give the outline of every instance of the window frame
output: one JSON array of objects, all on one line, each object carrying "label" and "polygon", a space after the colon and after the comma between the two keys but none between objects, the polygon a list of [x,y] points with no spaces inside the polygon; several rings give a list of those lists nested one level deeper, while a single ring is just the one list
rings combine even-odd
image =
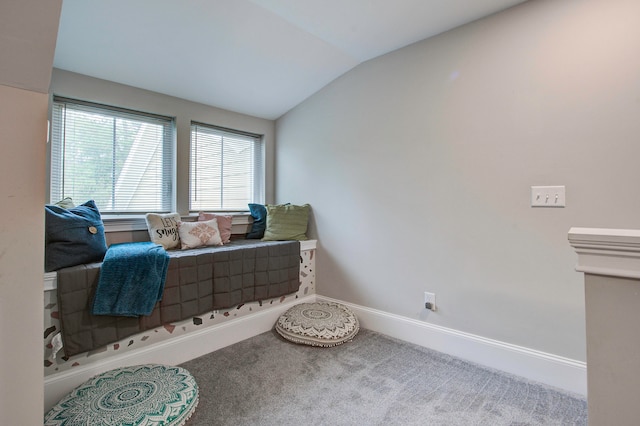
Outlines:
[{"label": "window frame", "polygon": [[266,187],[266,144],[264,135],[201,122],[202,121],[191,120],[189,128],[189,173],[188,186],[189,190],[188,199],[188,210],[190,214],[202,211],[226,213],[245,212],[249,210],[247,205],[242,208],[235,207],[225,208],[224,205],[220,208],[202,208],[193,206],[193,175],[194,171],[193,158],[194,141],[193,138],[194,131],[199,127],[218,134],[224,138],[224,136],[253,139],[254,147],[256,146],[260,148],[253,151],[253,171],[251,172],[253,179],[253,199],[246,202],[264,204]]},{"label": "window frame", "polygon": [[[165,133],[162,137],[163,155],[161,170],[162,170],[162,181],[161,186],[166,194],[163,199],[161,208],[145,210],[108,210],[100,206],[103,219],[114,218],[130,218],[143,217],[147,212],[168,213],[176,210],[177,191],[176,172],[177,146],[177,132],[176,117],[148,112],[129,108],[89,101],[53,94],[51,100],[49,145],[48,156],[47,194],[50,204],[59,201],[60,193],[54,190],[54,180],[61,177],[54,178],[55,173],[64,174],[64,168],[57,162],[62,161],[64,154],[57,154],[55,150],[63,150],[64,140],[59,147],[56,141],[58,129],[54,120],[56,105],[60,104],[82,107],[95,110],[97,114],[104,113],[105,117],[126,118],[139,118],[141,123],[147,120],[157,120],[163,124]],[[87,201],[73,199],[74,203],[78,204]],[[62,184],[62,197],[66,196]],[[114,187],[117,182],[111,182]]]}]

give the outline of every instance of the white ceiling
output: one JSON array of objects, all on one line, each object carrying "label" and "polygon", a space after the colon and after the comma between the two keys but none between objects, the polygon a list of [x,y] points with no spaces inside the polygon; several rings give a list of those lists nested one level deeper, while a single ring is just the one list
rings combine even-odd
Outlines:
[{"label": "white ceiling", "polygon": [[524,0],[179,0],[64,0],[58,34],[54,63],[55,67],[263,118],[276,119],[336,78],[360,63],[520,3]]}]

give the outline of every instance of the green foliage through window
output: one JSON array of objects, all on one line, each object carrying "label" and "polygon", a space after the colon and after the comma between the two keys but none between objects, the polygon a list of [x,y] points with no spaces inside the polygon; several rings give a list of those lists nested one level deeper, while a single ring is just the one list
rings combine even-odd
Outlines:
[{"label": "green foliage through window", "polygon": [[129,213],[171,210],[173,194],[172,176],[173,164],[173,120],[168,118],[59,98],[54,98],[52,121],[51,184],[51,203],[68,196],[78,204],[93,198],[102,213]]}]

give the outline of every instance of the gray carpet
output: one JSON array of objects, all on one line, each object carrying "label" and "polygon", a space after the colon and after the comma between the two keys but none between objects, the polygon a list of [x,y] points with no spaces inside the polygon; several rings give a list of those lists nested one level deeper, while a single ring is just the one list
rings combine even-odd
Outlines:
[{"label": "gray carpet", "polygon": [[332,348],[319,348],[293,344],[284,340],[274,332],[268,332],[183,364],[195,377],[200,389],[200,403],[188,426],[207,425],[473,425],[587,425],[587,405],[585,399],[460,360],[456,358],[396,340],[368,330],[362,330],[352,342]]}]

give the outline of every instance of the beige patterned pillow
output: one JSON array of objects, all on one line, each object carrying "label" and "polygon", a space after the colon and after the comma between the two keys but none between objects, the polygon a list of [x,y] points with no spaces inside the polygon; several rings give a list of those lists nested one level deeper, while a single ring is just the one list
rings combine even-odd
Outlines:
[{"label": "beige patterned pillow", "polygon": [[189,222],[179,222],[178,227],[182,250],[204,246],[211,246],[222,245],[222,241],[216,218],[207,221]]},{"label": "beige patterned pillow", "polygon": [[162,245],[166,249],[171,249],[179,246],[180,240],[178,230],[178,223],[182,220],[178,213],[161,214],[151,213],[147,213],[145,217],[151,242]]}]

